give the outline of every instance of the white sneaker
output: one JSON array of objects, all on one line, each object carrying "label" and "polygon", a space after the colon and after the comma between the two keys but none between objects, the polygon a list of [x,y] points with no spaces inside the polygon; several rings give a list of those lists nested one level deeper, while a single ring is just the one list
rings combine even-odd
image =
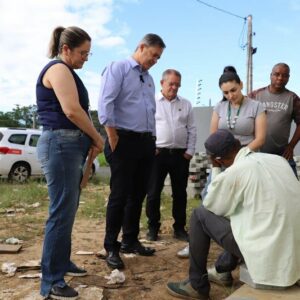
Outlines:
[{"label": "white sneaker", "polygon": [[181,250],[177,252],[177,256],[181,258],[189,258],[189,245],[186,246],[186,247]]},{"label": "white sneaker", "polygon": [[208,277],[209,281],[210,281],[223,286],[231,286],[233,282],[233,278],[231,274],[231,272],[218,273],[215,268],[216,267],[212,267],[207,270],[208,272]]}]

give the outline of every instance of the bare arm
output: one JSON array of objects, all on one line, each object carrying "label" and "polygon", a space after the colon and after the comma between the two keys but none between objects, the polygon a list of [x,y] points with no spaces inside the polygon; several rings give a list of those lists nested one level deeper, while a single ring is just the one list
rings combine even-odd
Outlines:
[{"label": "bare arm", "polygon": [[283,158],[284,157],[288,160],[292,159],[293,157],[293,152],[295,147],[300,139],[300,124],[298,124],[292,138],[286,148],[283,154]]},{"label": "bare arm", "polygon": [[293,103],[293,112],[292,116],[294,121],[296,122],[297,126],[294,133],[283,154],[283,158],[284,157],[288,160],[292,159],[293,157],[293,152],[295,147],[299,141],[300,139],[300,99],[295,93]]},{"label": "bare arm", "polygon": [[213,112],[210,125],[210,132],[211,134],[217,131],[218,130],[219,118],[218,114],[214,111]]},{"label": "bare arm", "polygon": [[248,146],[251,150],[256,151],[264,144],[266,135],[266,126],[267,128],[266,114],[267,113],[263,112],[256,117],[255,122],[255,136],[254,140],[250,143],[249,142]]},{"label": "bare arm", "polygon": [[[77,126],[90,137],[93,141],[94,146],[98,149],[98,153],[102,151],[103,147],[103,140],[101,136],[97,131],[86,113],[81,107],[79,102],[79,98],[75,81],[69,69],[63,64],[56,64],[47,70],[43,80],[44,85],[48,87],[53,89],[67,118]],[[93,156],[95,156],[97,151],[96,149],[93,149]]]}]

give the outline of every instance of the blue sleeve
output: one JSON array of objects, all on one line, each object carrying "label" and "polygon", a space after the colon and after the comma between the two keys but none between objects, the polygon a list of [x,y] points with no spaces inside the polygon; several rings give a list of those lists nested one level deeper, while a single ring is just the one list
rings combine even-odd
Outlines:
[{"label": "blue sleeve", "polygon": [[115,127],[115,123],[114,112],[115,102],[120,92],[122,85],[124,74],[122,71],[122,62],[113,62],[105,69],[102,75],[101,79],[100,92],[98,104],[98,109],[99,119],[100,123],[106,126]]}]

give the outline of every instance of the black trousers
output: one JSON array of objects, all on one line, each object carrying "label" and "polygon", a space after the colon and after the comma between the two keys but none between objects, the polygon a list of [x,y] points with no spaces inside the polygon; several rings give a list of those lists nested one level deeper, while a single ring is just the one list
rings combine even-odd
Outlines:
[{"label": "black trousers", "polygon": [[123,233],[122,242],[128,244],[132,244],[138,240],[140,218],[143,200],[146,193],[151,168],[155,152],[155,141],[151,135],[142,135],[131,133],[118,132],[119,140],[116,148],[113,153],[107,140],[106,139],[104,151],[106,159],[110,165],[111,173],[110,186],[111,190],[107,207],[106,216],[106,233],[104,241],[104,246],[107,251],[119,251],[120,244],[117,240],[121,229],[123,225]]},{"label": "black trousers", "polygon": [[239,259],[244,259],[237,244],[233,236],[229,220],[223,217],[218,216],[212,213],[202,206],[200,206],[193,211],[190,222],[189,240],[190,246],[190,258],[189,278],[194,289],[198,290],[200,293],[207,294],[209,293],[210,285],[207,276],[207,259],[209,251],[211,238],[212,239],[227,251]]},{"label": "black trousers", "polygon": [[169,149],[158,149],[159,153],[155,157],[149,183],[146,207],[146,214],[148,218],[148,224],[149,228],[158,231],[161,224],[160,221],[160,211],[161,193],[164,186],[164,182],[167,175],[169,173],[171,181],[173,203],[172,214],[175,221],[173,225],[174,230],[183,229],[186,224],[186,215],[187,195],[186,190],[189,171],[189,160],[185,159],[183,155],[185,153],[185,149],[179,149],[175,150]]}]

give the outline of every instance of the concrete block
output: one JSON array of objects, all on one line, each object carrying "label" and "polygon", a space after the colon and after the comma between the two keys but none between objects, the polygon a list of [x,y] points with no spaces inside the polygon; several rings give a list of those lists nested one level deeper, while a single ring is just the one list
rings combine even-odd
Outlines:
[{"label": "concrete block", "polygon": [[260,284],[253,282],[253,281],[247,268],[245,264],[241,264],[243,265],[240,265],[240,281],[244,282],[245,283],[255,289],[259,289],[276,290],[282,290],[286,289],[286,287],[282,287],[267,285]]},{"label": "concrete block", "polygon": [[224,300],[280,300],[299,300],[300,298],[300,289],[299,287],[295,285],[284,290],[270,290],[254,289],[249,286],[245,284]]}]

